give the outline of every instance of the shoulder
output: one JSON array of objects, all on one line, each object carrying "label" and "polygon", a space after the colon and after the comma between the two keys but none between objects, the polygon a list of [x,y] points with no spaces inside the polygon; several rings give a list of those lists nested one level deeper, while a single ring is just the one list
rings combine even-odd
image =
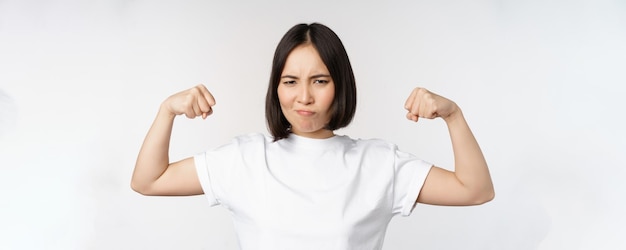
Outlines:
[{"label": "shoulder", "polygon": [[397,146],[394,144],[382,139],[376,138],[351,138],[348,136],[343,136],[349,143],[353,148],[365,150],[386,151],[393,151],[397,150]]},{"label": "shoulder", "polygon": [[208,159],[220,159],[224,162],[228,161],[232,163],[233,161],[237,162],[242,160],[251,159],[262,159],[258,157],[263,157],[266,148],[266,144],[272,141],[271,138],[260,133],[250,133],[233,137],[229,142],[210,150],[207,150],[204,155]]},{"label": "shoulder", "polygon": [[268,136],[261,133],[250,133],[248,134],[240,135],[233,138],[233,143],[236,143],[242,145],[246,144],[250,144],[265,143],[272,142],[272,139]]},{"label": "shoulder", "polygon": [[261,133],[248,133],[250,134],[245,134],[237,136],[233,138],[230,144],[240,152],[259,151],[264,151],[268,144],[273,142],[272,138],[268,136]]},{"label": "shoulder", "polygon": [[248,133],[250,134],[245,134],[233,137],[230,141],[226,143],[214,148],[207,151],[208,152],[217,153],[221,153],[233,151],[240,151],[253,148],[258,148],[259,145],[264,145],[272,141],[271,138],[260,133]]},{"label": "shoulder", "polygon": [[396,147],[396,145],[392,143],[382,139],[376,138],[352,138],[348,136],[342,136],[352,141],[355,145],[362,146],[385,147],[392,147],[390,148]]}]

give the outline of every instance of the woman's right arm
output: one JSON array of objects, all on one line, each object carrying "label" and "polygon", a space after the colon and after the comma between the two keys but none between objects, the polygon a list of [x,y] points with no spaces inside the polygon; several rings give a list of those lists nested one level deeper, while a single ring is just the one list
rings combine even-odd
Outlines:
[{"label": "woman's right arm", "polygon": [[131,186],[133,190],[144,195],[194,195],[203,193],[195,168],[194,162],[192,157],[173,163],[169,162],[169,144],[174,120],[177,115],[185,114],[190,119],[200,116],[205,120],[212,112],[212,106],[216,104],[213,97],[203,84],[181,92],[168,97],[161,105],[157,115],[143,143],[138,156],[131,181]]}]

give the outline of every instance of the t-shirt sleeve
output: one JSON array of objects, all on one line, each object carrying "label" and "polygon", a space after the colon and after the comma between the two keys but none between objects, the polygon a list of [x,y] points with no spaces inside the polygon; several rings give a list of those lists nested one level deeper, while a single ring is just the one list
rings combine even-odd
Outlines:
[{"label": "t-shirt sleeve", "polygon": [[395,160],[394,197],[394,214],[400,214],[403,216],[409,216],[412,212],[416,204],[417,199],[427,176],[432,166],[432,164],[422,160],[411,154],[400,151],[395,147]]},{"label": "t-shirt sleeve", "polygon": [[195,155],[194,160],[199,181],[201,185],[205,195],[209,202],[210,206],[223,205],[224,190],[227,188],[229,181],[228,179],[232,177],[236,165],[237,143],[232,142],[223,146]]},{"label": "t-shirt sleeve", "polygon": [[219,204],[219,202],[215,195],[211,186],[211,180],[208,169],[207,164],[206,156],[207,152],[203,152],[194,156],[194,161],[199,181],[204,192],[205,197],[208,199],[210,206],[214,206]]}]

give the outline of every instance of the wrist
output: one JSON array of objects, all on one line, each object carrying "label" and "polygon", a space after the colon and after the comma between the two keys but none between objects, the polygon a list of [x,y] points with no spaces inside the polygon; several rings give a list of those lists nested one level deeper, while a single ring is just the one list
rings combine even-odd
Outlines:
[{"label": "wrist", "polygon": [[176,114],[170,110],[168,106],[167,106],[165,102],[161,104],[158,111],[158,116],[166,117],[172,119],[174,119],[176,116]]},{"label": "wrist", "polygon": [[463,115],[461,110],[457,105],[456,109],[447,116],[444,118],[443,118],[446,123],[449,124],[453,123],[457,121],[465,119],[463,117]]}]

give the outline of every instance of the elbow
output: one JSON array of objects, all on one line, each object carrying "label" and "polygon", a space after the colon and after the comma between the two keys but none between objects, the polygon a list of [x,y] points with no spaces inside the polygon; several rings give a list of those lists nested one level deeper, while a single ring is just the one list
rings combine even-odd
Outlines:
[{"label": "elbow", "polygon": [[472,205],[481,205],[491,201],[495,198],[495,191],[492,186],[491,188],[477,192],[473,197]]},{"label": "elbow", "polygon": [[135,181],[133,179],[130,184],[131,189],[137,193],[144,195],[145,195],[145,189]]},{"label": "elbow", "polygon": [[139,182],[135,180],[131,180],[131,181],[130,185],[132,190],[140,194],[145,196],[149,196],[152,195],[149,190],[149,185]]}]

